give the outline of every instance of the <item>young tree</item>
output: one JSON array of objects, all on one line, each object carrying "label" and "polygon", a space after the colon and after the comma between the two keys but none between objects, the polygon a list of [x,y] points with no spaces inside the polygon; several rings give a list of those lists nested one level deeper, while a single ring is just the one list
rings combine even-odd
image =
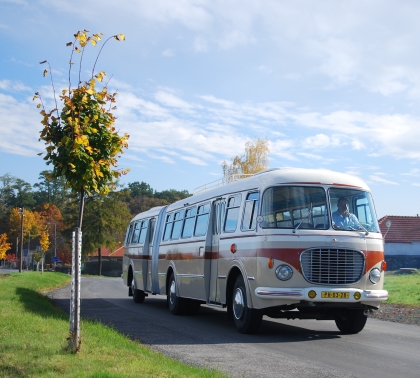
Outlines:
[{"label": "young tree", "polygon": [[[46,154],[44,160],[53,166],[51,178],[65,177],[68,186],[79,195],[79,212],[75,234],[75,268],[72,273],[74,278],[76,294],[72,301],[74,310],[71,316],[71,332],[70,345],[74,352],[78,351],[80,346],[78,310],[80,302],[80,253],[79,249],[85,197],[86,194],[96,193],[105,195],[110,191],[113,181],[128,171],[113,169],[117,164],[117,159],[124,149],[128,147],[128,135],[120,136],[114,127],[115,117],[111,112],[115,107],[117,93],[108,93],[107,84],[97,91],[97,84],[103,81],[106,74],[103,70],[95,74],[96,65],[102,49],[109,40],[113,38],[118,41],[126,39],[123,34],[115,35],[106,40],[99,51],[93,67],[91,77],[87,80],[81,80],[83,56],[86,47],[89,43],[95,46],[101,39],[102,33],[88,35],[87,30],[76,32],[74,41],[66,45],[72,47],[69,71],[69,88],[62,90],[60,98],[62,105],[61,112],[58,108],[57,100],[55,98],[55,108],[50,111],[46,110],[39,92],[35,93],[34,100],[39,99],[38,109],[42,107],[41,113],[43,129],[39,138],[46,143]],[[78,77],[78,86],[72,89],[71,74],[71,69],[74,63],[73,56],[75,52],[80,54]],[[44,70],[44,77],[49,71],[54,94],[55,88],[50,67]],[[46,60],[40,63],[50,65]]]},{"label": "young tree", "polygon": [[255,138],[254,140],[245,143],[245,155],[241,156],[234,156],[232,159],[232,163],[228,165],[224,160],[222,166],[224,177],[227,182],[232,181],[232,176],[235,175],[255,174],[268,168],[268,158],[267,156],[269,152],[268,139]]}]

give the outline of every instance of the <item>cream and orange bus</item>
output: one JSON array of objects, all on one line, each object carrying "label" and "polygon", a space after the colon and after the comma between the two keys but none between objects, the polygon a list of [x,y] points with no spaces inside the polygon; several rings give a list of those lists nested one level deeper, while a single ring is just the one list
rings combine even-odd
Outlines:
[{"label": "cream and orange bus", "polygon": [[[149,293],[166,295],[169,310],[176,315],[198,313],[201,303],[227,308],[227,313],[241,333],[252,333],[257,331],[264,315],[273,318],[333,320],[342,333],[358,333],[364,328],[369,311],[378,309],[381,302],[388,298],[388,293],[383,288],[385,264],[383,242],[376,216],[372,196],[368,187],[362,180],[345,174],[324,170],[285,168],[268,170],[197,194],[164,207],[156,207],[137,215],[131,221],[126,234],[122,278],[135,302],[142,303]],[[341,201],[345,204],[347,220],[351,216],[352,223],[338,224],[336,216]]]}]

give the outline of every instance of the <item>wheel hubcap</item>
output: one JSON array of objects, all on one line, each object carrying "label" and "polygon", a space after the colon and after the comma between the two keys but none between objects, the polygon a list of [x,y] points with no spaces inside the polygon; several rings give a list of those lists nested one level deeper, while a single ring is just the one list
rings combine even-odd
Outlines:
[{"label": "wheel hubcap", "polygon": [[237,288],[234,294],[233,303],[233,311],[235,318],[239,320],[242,318],[245,308],[244,294],[241,288]]},{"label": "wheel hubcap", "polygon": [[170,287],[170,301],[171,305],[173,305],[175,301],[176,293],[175,281],[172,281]]}]

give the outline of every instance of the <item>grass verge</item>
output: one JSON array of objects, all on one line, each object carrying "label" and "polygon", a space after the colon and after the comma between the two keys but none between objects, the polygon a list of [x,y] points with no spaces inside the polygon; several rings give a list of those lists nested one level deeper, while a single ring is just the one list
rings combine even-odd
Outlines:
[{"label": "grass verge", "polygon": [[70,278],[67,274],[47,272],[43,274],[36,272],[26,272],[0,276],[0,377],[79,377],[102,378],[137,377],[223,377],[219,372],[193,367],[166,357],[125,337],[112,329],[95,322],[82,320],[82,346],[79,354],[72,354],[69,350],[67,340],[69,325],[69,317],[53,306],[49,299],[41,294],[69,283]]},{"label": "grass verge", "polygon": [[405,273],[401,273],[398,271],[393,272],[387,272],[385,278],[384,289],[388,291],[389,295],[389,299],[385,303],[406,305],[407,306],[420,307],[420,272],[414,272],[409,274]]}]

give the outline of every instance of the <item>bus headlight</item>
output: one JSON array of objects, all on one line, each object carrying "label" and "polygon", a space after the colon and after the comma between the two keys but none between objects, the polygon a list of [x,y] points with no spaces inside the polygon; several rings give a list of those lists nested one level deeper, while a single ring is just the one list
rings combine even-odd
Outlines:
[{"label": "bus headlight", "polygon": [[379,269],[378,268],[374,268],[370,271],[369,276],[370,281],[374,284],[376,284],[380,281],[381,277],[381,273]]},{"label": "bus headlight", "polygon": [[285,281],[290,279],[292,277],[293,273],[292,269],[289,266],[285,265],[281,265],[277,267],[275,272],[276,276],[279,280]]}]

